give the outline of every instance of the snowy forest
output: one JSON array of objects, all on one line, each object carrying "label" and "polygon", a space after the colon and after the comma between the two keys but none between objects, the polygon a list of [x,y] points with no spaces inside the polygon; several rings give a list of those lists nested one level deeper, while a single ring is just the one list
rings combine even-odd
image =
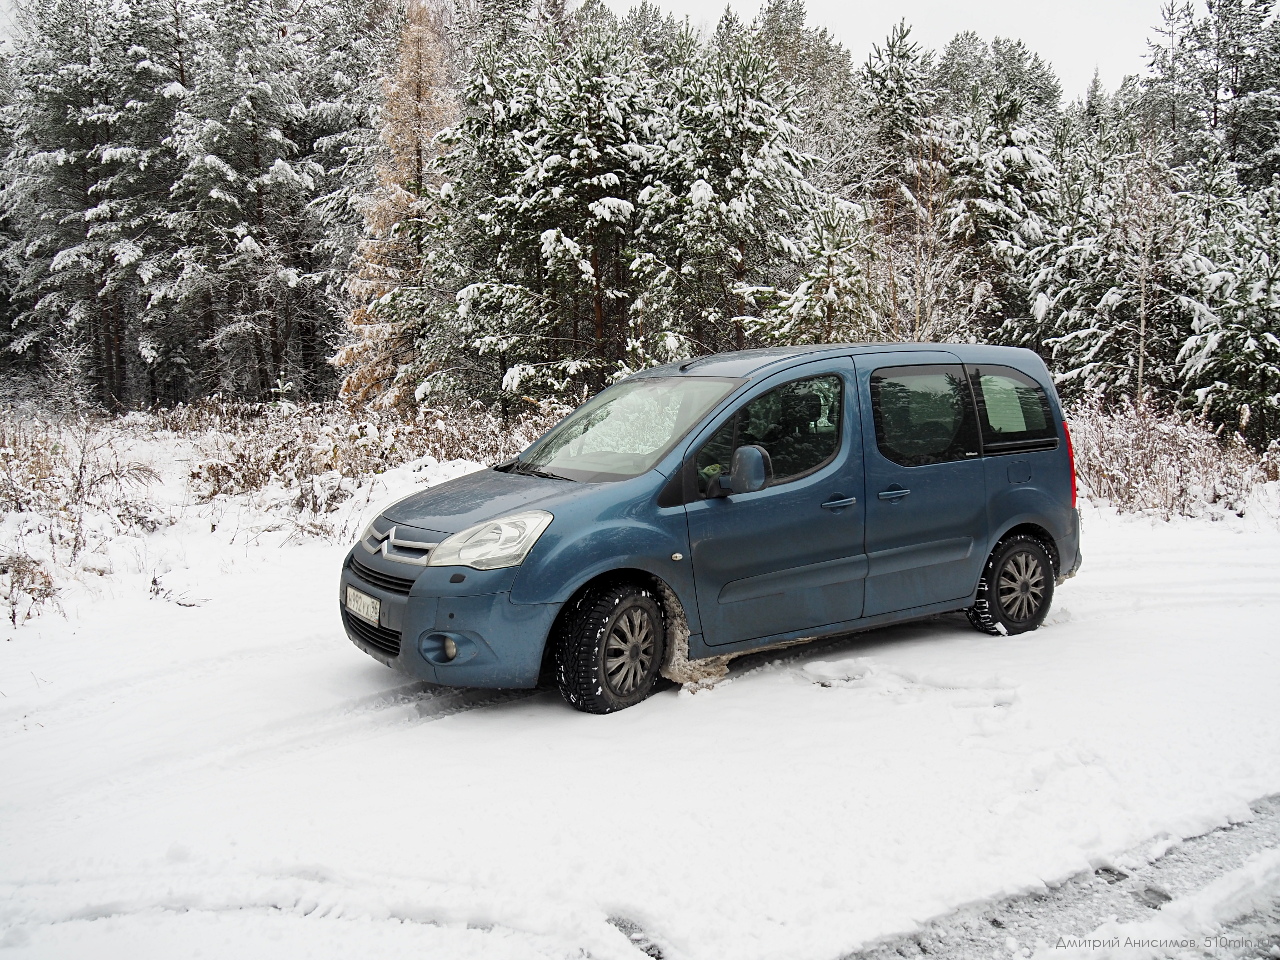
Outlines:
[{"label": "snowy forest", "polygon": [[959,34],[941,50],[924,50],[904,23],[870,51],[850,51],[807,19],[802,0],[769,0],[752,22],[726,12],[712,29],[699,29],[644,2],[622,17],[591,0],[18,0],[16,33],[1,57],[0,375],[7,395],[68,391],[111,411],[171,405],[204,397],[330,399],[400,411],[465,397],[507,414],[549,397],[571,402],[636,369],[698,354],[772,344],[878,340],[983,341],[1030,346],[1046,358],[1066,399],[1182,411],[1264,449],[1280,435],[1280,34],[1270,0],[1213,0],[1206,9],[1174,3],[1154,12],[1146,71],[1113,90],[1064,91],[1051,66],[1019,40]]}]

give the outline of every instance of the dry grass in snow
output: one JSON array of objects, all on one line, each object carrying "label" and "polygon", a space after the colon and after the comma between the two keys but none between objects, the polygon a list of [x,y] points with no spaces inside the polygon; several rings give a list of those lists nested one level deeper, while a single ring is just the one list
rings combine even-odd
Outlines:
[{"label": "dry grass in snow", "polygon": [[94,414],[52,416],[9,410],[0,426],[0,609],[14,626],[56,603],[60,585],[77,576],[111,574],[121,549],[161,528],[200,515],[214,530],[229,517],[237,526],[231,537],[258,537],[265,531],[284,531],[289,537],[345,538],[361,514],[357,500],[374,496],[375,477],[414,463],[497,462],[521,450],[564,414],[563,408],[538,407],[505,423],[481,408],[424,412],[415,420],[328,404],[234,404],[210,402],[159,412],[110,418]]}]

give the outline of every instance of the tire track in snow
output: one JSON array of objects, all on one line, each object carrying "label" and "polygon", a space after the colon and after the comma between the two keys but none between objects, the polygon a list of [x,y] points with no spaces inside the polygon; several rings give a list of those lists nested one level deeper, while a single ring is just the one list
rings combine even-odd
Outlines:
[{"label": "tire track in snow", "polygon": [[[1107,920],[1140,921],[1151,918],[1164,904],[1202,889],[1219,877],[1242,866],[1252,853],[1280,846],[1280,794],[1252,803],[1253,820],[1231,824],[1182,841],[1166,837],[1154,838],[1054,888],[961,909],[923,924],[917,932],[887,939],[842,956],[839,960],[898,960],[915,957],[945,957],[949,960],[987,960],[994,956],[1028,956],[1038,950],[1051,957],[1058,938],[1086,938]],[[1223,925],[1224,936],[1250,940],[1252,947],[1238,952],[1230,949],[1178,952],[1178,957],[1197,958],[1259,957],[1280,955],[1280,902],[1269,909],[1239,917]]]},{"label": "tire track in snow", "polygon": [[242,671],[245,666],[271,659],[293,660],[301,653],[313,652],[318,645],[332,638],[312,634],[289,643],[247,648],[231,654],[215,654],[198,660],[142,672],[127,680],[119,680],[77,687],[46,704],[17,706],[6,709],[0,700],[0,721],[11,725],[6,729],[0,726],[0,741],[23,731],[20,724],[38,722],[50,726],[101,716],[121,701],[172,688],[176,677],[185,681],[203,680]]},{"label": "tire track in snow", "polygon": [[[1148,583],[1134,584],[1142,593],[1092,590],[1078,597],[1056,598],[1042,629],[1100,621],[1158,610],[1181,609],[1204,609],[1203,597],[1196,592],[1213,586],[1215,598],[1236,604],[1277,605],[1275,577],[1234,578],[1210,582],[1203,578],[1155,587]],[[938,643],[991,639],[973,630],[961,610],[898,623],[876,626],[823,638],[789,647],[744,654],[730,662],[727,679],[736,680],[813,657],[834,653],[850,654],[862,647],[873,647],[922,638],[919,631],[927,631],[924,638]],[[1235,589],[1248,584],[1249,590]]]},{"label": "tire track in snow", "polygon": [[[180,743],[168,752],[153,754],[115,769],[110,776],[93,780],[91,788],[98,801],[114,803],[135,794],[154,795],[154,787],[210,769],[230,772],[274,762],[282,758],[322,751],[377,736],[400,727],[411,727],[475,710],[532,697],[537,690],[494,690],[444,687],[422,682],[412,682],[341,702],[317,711],[308,711],[266,723],[228,743],[190,754]],[[41,800],[51,823],[78,816],[83,788],[63,791],[62,795]]]},{"label": "tire track in snow", "polygon": [[[0,880],[0,948],[23,945],[49,928],[72,923],[111,919],[153,918],[157,914],[213,913],[240,917],[250,911],[272,918],[283,915],[323,923],[357,919],[432,927],[461,926],[493,932],[502,937],[514,935],[535,951],[530,956],[564,957],[614,941],[618,935],[602,913],[596,923],[550,896],[525,893],[518,899],[503,899],[449,877],[434,878],[391,873],[368,874],[336,872],[323,867],[302,865],[256,870],[218,868],[218,864],[172,862],[147,871],[24,881]],[[477,903],[489,902],[484,912],[477,914]],[[576,931],[568,939],[563,931]]]}]

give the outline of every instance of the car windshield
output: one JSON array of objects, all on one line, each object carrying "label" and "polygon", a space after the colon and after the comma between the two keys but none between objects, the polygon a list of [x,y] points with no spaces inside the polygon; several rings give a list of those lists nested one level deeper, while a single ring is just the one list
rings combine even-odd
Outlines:
[{"label": "car windshield", "polygon": [[605,390],[582,405],[533,446],[523,452],[512,470],[590,482],[615,481],[636,477],[654,467],[702,418],[740,382],[734,379],[703,377],[642,377],[621,382]]}]

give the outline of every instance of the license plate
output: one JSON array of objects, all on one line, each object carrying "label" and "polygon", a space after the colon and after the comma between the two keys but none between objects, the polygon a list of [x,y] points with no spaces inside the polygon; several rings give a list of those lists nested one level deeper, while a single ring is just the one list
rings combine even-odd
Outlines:
[{"label": "license plate", "polygon": [[349,612],[366,620],[375,625],[379,623],[380,601],[359,591],[349,585],[346,589],[346,606]]}]

